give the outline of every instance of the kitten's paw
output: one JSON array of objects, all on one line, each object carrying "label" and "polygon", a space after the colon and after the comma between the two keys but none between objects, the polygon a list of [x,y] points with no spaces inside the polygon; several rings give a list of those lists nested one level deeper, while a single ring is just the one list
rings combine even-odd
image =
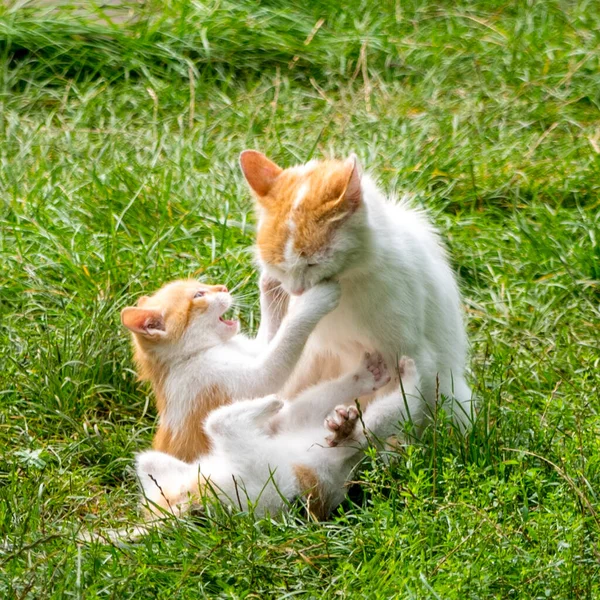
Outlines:
[{"label": "kitten's paw", "polygon": [[402,356],[398,363],[398,372],[402,381],[404,386],[410,386],[414,385],[418,377],[418,373],[416,365],[413,359],[406,356]]},{"label": "kitten's paw", "polygon": [[336,407],[332,413],[325,419],[325,427],[332,433],[325,438],[329,446],[334,447],[339,445],[350,438],[354,432],[359,415],[358,410],[353,406],[347,406],[341,405]]},{"label": "kitten's paw", "polygon": [[326,281],[318,284],[308,290],[300,297],[303,306],[306,310],[310,310],[311,313],[323,316],[334,310],[338,306],[341,296],[341,287],[339,283],[335,281]]},{"label": "kitten's paw", "polygon": [[388,384],[392,379],[382,355],[378,352],[374,352],[365,354],[357,371],[352,377],[357,387],[357,396],[371,393]]}]

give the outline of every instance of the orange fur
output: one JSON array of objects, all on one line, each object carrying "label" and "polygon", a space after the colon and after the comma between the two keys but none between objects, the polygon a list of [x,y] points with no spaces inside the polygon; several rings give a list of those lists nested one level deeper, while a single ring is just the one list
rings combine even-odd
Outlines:
[{"label": "orange fur", "polygon": [[[209,412],[220,406],[230,403],[231,398],[225,393],[213,387],[199,393],[195,400],[193,409],[176,434],[160,421],[153,440],[153,447],[157,450],[170,454],[188,463],[210,450],[209,441],[203,429],[203,423]],[[204,298],[193,299],[194,292],[200,289],[209,292],[217,292],[225,290],[224,286],[213,286],[201,284],[194,280],[179,280],[168,284],[153,295],[140,298],[136,307],[151,315],[154,311],[162,317],[170,341],[179,339],[184,333],[194,311],[203,312],[207,309],[207,302]],[[167,407],[167,398],[164,392],[164,383],[169,370],[154,350],[164,339],[139,331],[132,331],[134,347],[134,358],[140,380],[151,382],[160,419],[165,412]],[[127,307],[122,314],[123,323],[128,327],[135,326],[136,312]]]},{"label": "orange fur", "polygon": [[[299,256],[309,257],[325,246],[333,231],[352,211],[352,198],[347,193],[355,167],[353,161],[330,160],[311,163],[308,167],[281,170],[277,176],[272,162],[261,154],[253,151],[245,151],[241,158],[242,169],[263,210],[261,222],[257,235],[257,242],[263,261],[275,264],[283,262],[286,243],[290,234],[290,221],[294,224],[294,249]],[[301,193],[301,201],[297,202]]]},{"label": "orange fur", "polygon": [[306,498],[308,512],[315,520],[324,520],[328,514],[326,495],[315,471],[308,466],[297,464],[292,467],[297,480],[300,487],[302,496]]}]

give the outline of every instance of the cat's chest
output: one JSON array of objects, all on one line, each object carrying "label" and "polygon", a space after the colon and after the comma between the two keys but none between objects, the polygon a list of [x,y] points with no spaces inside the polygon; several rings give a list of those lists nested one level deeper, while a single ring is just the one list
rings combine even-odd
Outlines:
[{"label": "cat's chest", "polygon": [[322,319],[315,330],[312,340],[315,345],[332,350],[337,354],[353,356],[377,348],[386,355],[395,355],[399,348],[410,346],[414,333],[416,319],[408,318],[402,306],[402,294],[383,285],[376,286],[373,282],[355,282],[344,285],[340,305],[331,313]]}]

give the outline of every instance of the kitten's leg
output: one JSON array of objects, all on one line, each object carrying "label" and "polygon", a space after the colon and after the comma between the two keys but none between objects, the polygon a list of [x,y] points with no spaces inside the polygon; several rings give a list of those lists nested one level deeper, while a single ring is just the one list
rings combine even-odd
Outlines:
[{"label": "kitten's leg", "polygon": [[320,424],[336,405],[350,402],[364,395],[372,393],[389,383],[391,378],[380,352],[365,353],[358,368],[353,373],[347,374],[337,379],[321,383],[307,389],[291,402],[287,402],[273,425],[277,429],[296,429],[306,424]]},{"label": "kitten's leg", "polygon": [[398,433],[398,425],[400,421],[405,422],[410,419],[418,427],[422,425],[425,414],[425,404],[421,397],[419,376],[414,360],[403,356],[398,364],[402,387],[390,394],[380,398],[376,398],[373,402],[369,404],[363,415],[363,421],[364,429],[357,425],[354,435],[357,442],[364,447],[368,444],[367,435],[372,436],[375,441],[384,443],[387,438]]},{"label": "kitten's leg", "polygon": [[332,413],[325,419],[325,428],[332,433],[325,438],[329,446],[334,447],[348,441],[352,441],[359,416],[358,409],[354,406],[349,406],[341,405],[336,407]]},{"label": "kitten's leg", "polygon": [[265,435],[264,423],[278,413],[283,406],[283,402],[274,395],[271,395],[261,399],[240,401],[217,409],[210,413],[204,424],[205,429],[214,444],[223,448],[229,448],[233,445],[238,449],[249,442],[251,448],[258,438]]},{"label": "kitten's leg", "polygon": [[325,282],[317,285],[305,292],[294,305],[294,310],[285,317],[281,326],[265,351],[255,358],[240,357],[238,361],[233,360],[224,366],[222,377],[228,386],[234,398],[245,397],[253,398],[267,395],[279,391],[293,370],[301,355],[307,340],[321,318],[337,307],[341,293],[339,283]]},{"label": "kitten's leg", "polygon": [[279,281],[270,277],[266,274],[262,272],[259,282],[261,314],[259,329],[257,333],[256,340],[259,344],[265,346],[270,342],[277,332],[288,310],[289,296],[285,291]]}]

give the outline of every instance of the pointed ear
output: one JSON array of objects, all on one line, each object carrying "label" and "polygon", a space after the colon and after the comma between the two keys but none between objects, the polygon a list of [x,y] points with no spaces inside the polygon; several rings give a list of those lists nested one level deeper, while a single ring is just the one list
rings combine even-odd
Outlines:
[{"label": "pointed ear", "polygon": [[345,163],[348,165],[349,172],[349,176],[347,185],[343,195],[343,202],[348,208],[353,213],[359,206],[362,200],[361,178],[359,162],[357,156],[352,153]]},{"label": "pointed ear", "polygon": [[275,181],[282,171],[282,169],[260,152],[253,150],[244,150],[240,156],[240,166],[245,177],[252,190],[256,193],[259,198],[267,195],[271,189]]},{"label": "pointed ear", "polygon": [[121,323],[132,332],[152,337],[160,336],[164,336],[166,331],[164,318],[158,310],[152,309],[147,309],[136,307],[125,307],[121,313]]}]

